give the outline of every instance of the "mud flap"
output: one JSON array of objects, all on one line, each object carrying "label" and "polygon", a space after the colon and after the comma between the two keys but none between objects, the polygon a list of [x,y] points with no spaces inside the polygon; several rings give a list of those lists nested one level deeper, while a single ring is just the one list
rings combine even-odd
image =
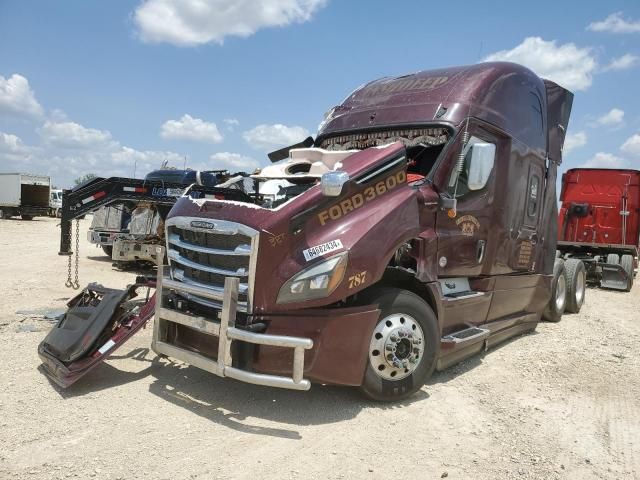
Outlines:
[{"label": "mud flap", "polygon": [[629,288],[629,280],[627,273],[621,265],[615,264],[609,264],[601,263],[596,266],[601,269],[601,276],[600,283],[601,287],[606,288],[627,291]]},{"label": "mud flap", "polygon": [[43,363],[43,370],[49,378],[62,388],[70,386],[109,356],[147,323],[154,316],[155,294],[145,303],[131,302],[137,295],[137,288],[156,286],[153,283],[145,282],[130,285],[124,290],[109,289],[97,284],[90,284],[78,295],[68,302],[68,309],[64,316],[39,345],[38,353]]}]

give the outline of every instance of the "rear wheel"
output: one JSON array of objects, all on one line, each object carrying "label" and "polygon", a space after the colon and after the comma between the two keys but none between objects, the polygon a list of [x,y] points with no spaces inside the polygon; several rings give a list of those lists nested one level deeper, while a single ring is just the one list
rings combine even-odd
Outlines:
[{"label": "rear wheel", "polygon": [[32,215],[28,215],[22,214],[21,217],[23,220],[27,220],[28,221],[33,220],[34,216]]},{"label": "rear wheel", "polygon": [[554,268],[551,290],[551,297],[547,306],[543,314],[544,319],[551,322],[559,322],[566,308],[566,281],[564,261],[560,259],[555,259]]},{"label": "rear wheel", "polygon": [[634,259],[632,255],[626,254],[622,255],[620,264],[625,271],[628,277],[628,287],[625,291],[630,291],[633,285],[634,275]]},{"label": "rear wheel", "polygon": [[577,259],[570,258],[565,261],[566,291],[566,311],[572,313],[578,313],[580,310],[584,302],[586,285],[586,270],[582,261]]},{"label": "rear wheel", "polygon": [[620,263],[620,258],[618,254],[608,254],[606,263],[610,264],[614,264],[616,265]]},{"label": "rear wheel", "polygon": [[113,246],[111,245],[101,245],[101,247],[103,251],[107,256],[111,258],[112,256],[113,250]]},{"label": "rear wheel", "polygon": [[361,390],[367,397],[379,401],[398,401],[411,395],[421,388],[432,373],[435,367],[440,338],[438,324],[435,314],[428,304],[418,296],[411,292],[394,288],[376,288],[365,294],[367,303],[377,303],[381,312],[371,338],[367,365]]}]

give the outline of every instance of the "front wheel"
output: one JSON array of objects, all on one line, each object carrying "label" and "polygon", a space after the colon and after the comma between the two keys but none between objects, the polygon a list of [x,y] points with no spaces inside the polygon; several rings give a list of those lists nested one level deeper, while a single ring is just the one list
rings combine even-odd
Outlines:
[{"label": "front wheel", "polygon": [[28,215],[22,214],[21,217],[24,220],[30,221],[33,220],[34,216],[32,215]]},{"label": "front wheel", "polygon": [[365,294],[369,303],[377,303],[380,310],[380,316],[372,334],[368,356],[368,361],[361,390],[369,398],[379,401],[398,401],[410,396],[422,387],[433,371],[435,367],[440,337],[437,319],[432,309],[423,299],[411,292],[394,288],[376,288]]},{"label": "front wheel", "polygon": [[105,254],[106,255],[111,258],[112,256],[113,250],[113,246],[111,245],[104,245],[104,244],[100,246]]}]

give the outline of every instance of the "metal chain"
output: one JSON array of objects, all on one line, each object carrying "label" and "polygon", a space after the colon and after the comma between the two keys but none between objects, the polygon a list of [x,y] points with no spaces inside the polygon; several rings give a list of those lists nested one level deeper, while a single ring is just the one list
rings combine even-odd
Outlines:
[{"label": "metal chain", "polygon": [[80,220],[76,218],[76,224],[75,259],[75,280],[73,286],[76,290],[80,288],[78,271],[79,267],[79,242]]},{"label": "metal chain", "polygon": [[[71,274],[72,266],[72,260],[71,255],[67,255],[68,261],[68,276],[65,285],[68,288],[73,288],[74,284],[72,280],[72,272]],[[70,246],[71,242],[71,229],[69,229],[68,236],[68,243]]]}]

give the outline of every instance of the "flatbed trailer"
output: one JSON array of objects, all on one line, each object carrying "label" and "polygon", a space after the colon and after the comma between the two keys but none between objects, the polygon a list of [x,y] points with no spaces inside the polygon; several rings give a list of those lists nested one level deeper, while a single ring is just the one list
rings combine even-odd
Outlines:
[{"label": "flatbed trailer", "polygon": [[627,291],[631,290],[637,266],[640,240],[640,171],[628,169],[594,169],[580,168],[568,170],[562,177],[561,206],[558,218],[558,255],[565,259],[570,258],[580,259],[584,263],[587,274],[587,281],[605,288]]},{"label": "flatbed trailer", "polygon": [[[77,273],[74,281],[71,277],[71,256],[75,253],[72,249],[72,223],[74,219],[78,219],[105,206],[126,202],[152,202],[157,205],[161,205],[170,207],[175,204],[178,197],[185,195],[193,199],[218,198],[228,198],[241,201],[247,201],[246,194],[239,190],[227,189],[203,185],[193,185],[186,187],[181,183],[175,183],[158,180],[146,180],[118,177],[95,178],[70,190],[63,190],[62,195],[60,242],[59,255],[69,256],[69,276],[67,280],[67,286],[79,288]],[[75,232],[77,246],[79,243],[79,226]],[[78,263],[77,248],[76,250],[76,267]]]}]

